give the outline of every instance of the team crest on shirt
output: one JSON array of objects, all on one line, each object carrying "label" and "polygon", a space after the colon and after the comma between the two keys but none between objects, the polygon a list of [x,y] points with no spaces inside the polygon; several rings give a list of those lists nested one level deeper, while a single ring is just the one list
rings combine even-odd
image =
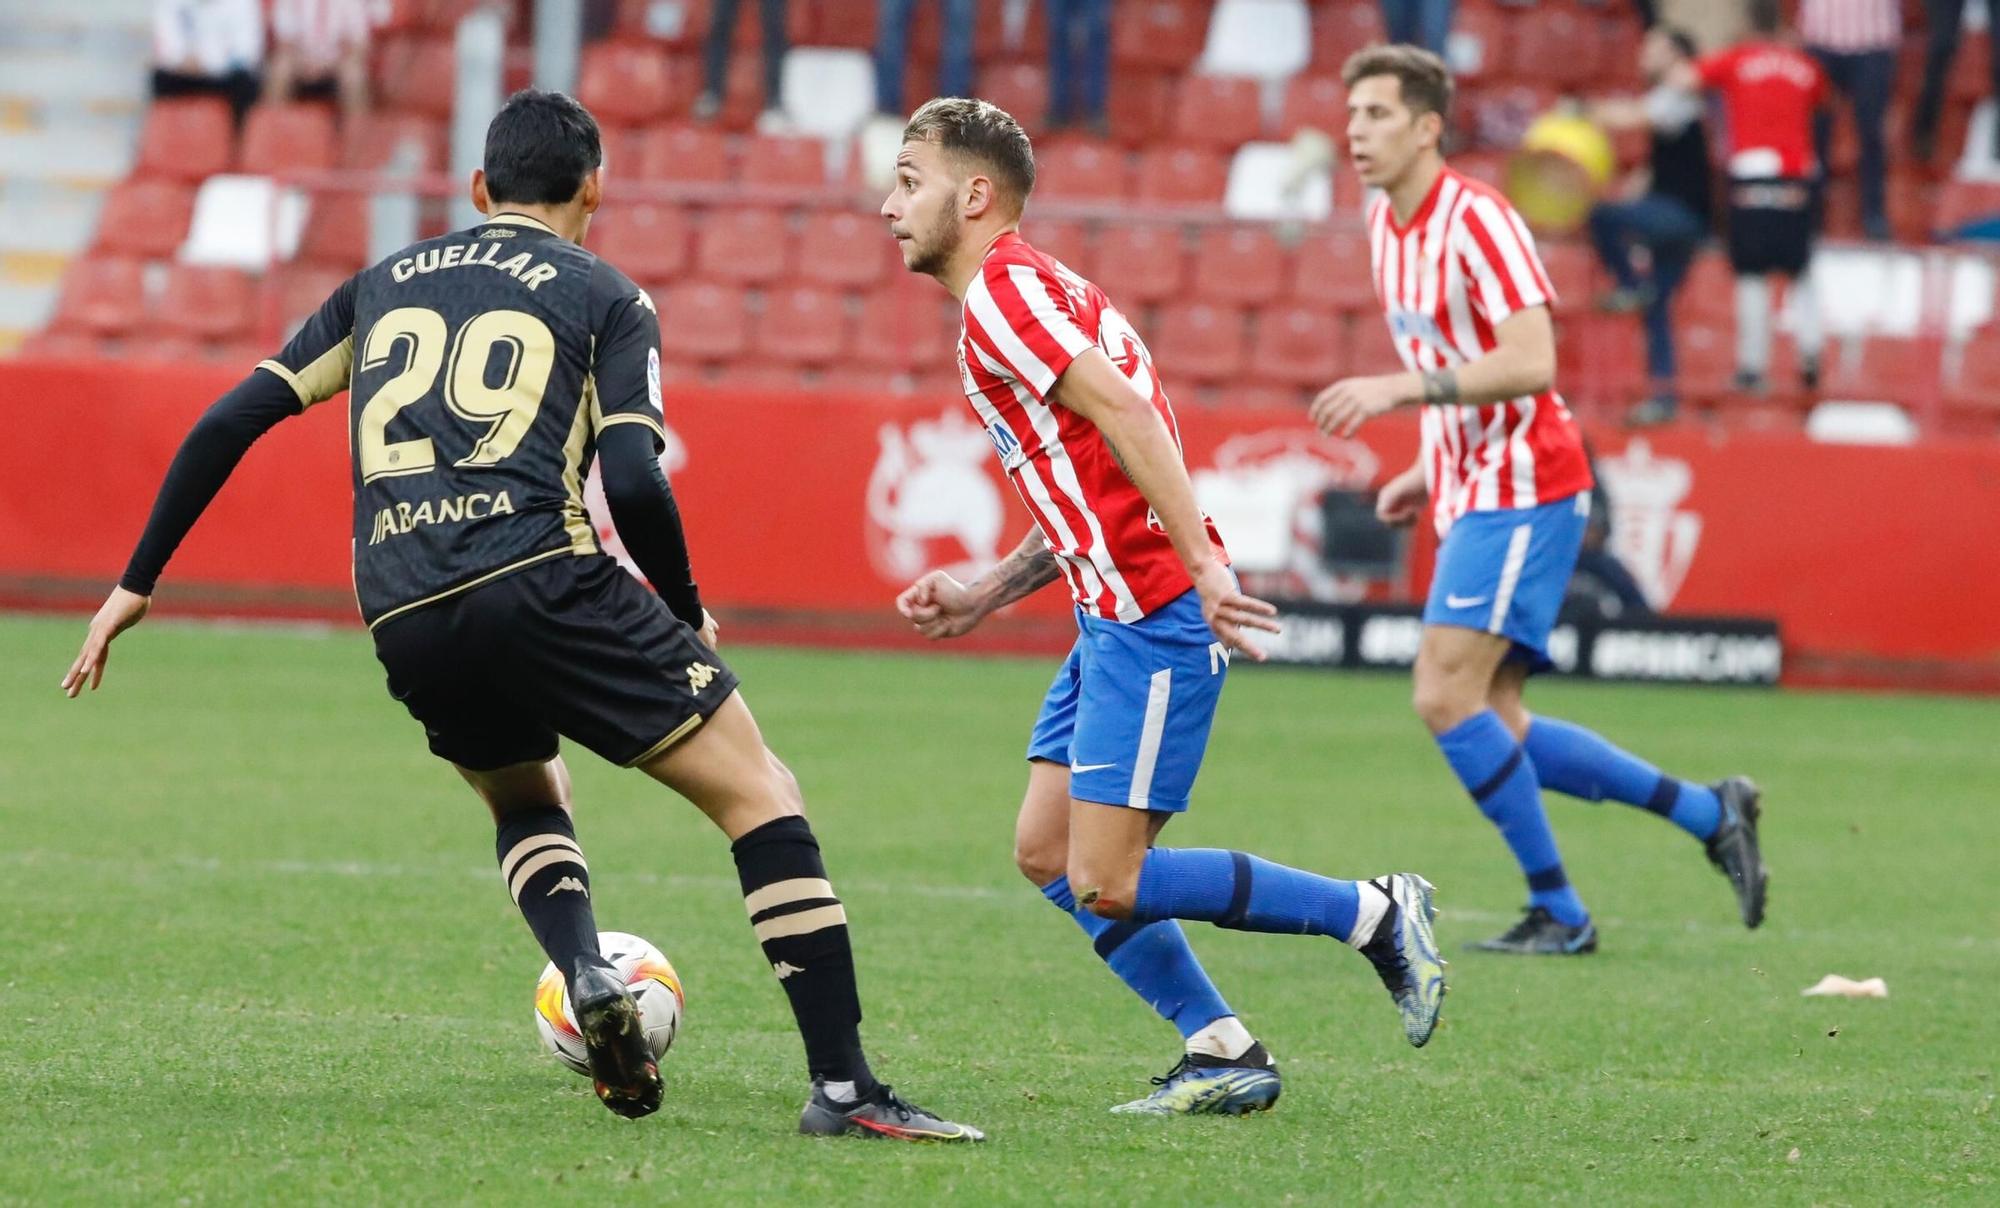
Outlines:
[{"label": "team crest on shirt", "polygon": [[1005,519],[1002,490],[989,471],[989,447],[1008,457],[1002,436],[1019,455],[1020,447],[1011,432],[985,430],[954,409],[933,420],[884,423],[878,431],[879,453],[867,483],[864,528],[871,564],[886,581],[902,584],[930,569],[942,569],[962,579],[978,574],[999,559]]},{"label": "team crest on shirt", "polygon": [[1366,491],[1374,481],[1381,465],[1375,453],[1362,442],[1327,438],[1310,429],[1284,428],[1240,435],[1227,440],[1217,449],[1211,466],[1195,470],[1191,475],[1199,504],[1217,524],[1246,592],[1334,601],[1360,600],[1369,581],[1335,574],[1325,567],[1321,497],[1330,490]]},{"label": "team crest on shirt", "polygon": [[1635,438],[1618,455],[1599,458],[1594,464],[1612,504],[1610,546],[1632,572],[1649,602],[1658,610],[1670,605],[1685,582],[1702,534],[1703,521],[1699,513],[1683,507],[1693,485],[1693,468],[1684,460],[1656,456],[1645,438]]},{"label": "team crest on shirt", "polygon": [[1433,347],[1442,348],[1445,343],[1443,334],[1434,316],[1401,308],[1389,310],[1388,321],[1394,338],[1398,341],[1415,340]]}]

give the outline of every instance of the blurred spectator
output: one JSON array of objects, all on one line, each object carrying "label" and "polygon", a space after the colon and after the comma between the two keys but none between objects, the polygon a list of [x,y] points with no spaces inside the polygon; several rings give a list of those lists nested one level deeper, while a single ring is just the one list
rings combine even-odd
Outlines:
[{"label": "blurred spectator", "polygon": [[[905,115],[903,91],[911,13],[918,0],[878,0],[875,69],[878,113],[900,117]],[[972,96],[973,52],[973,29],[975,21],[975,0],[941,0],[944,20],[942,54],[936,95],[959,97]]]},{"label": "blurred spectator", "polygon": [[[1710,231],[1714,196],[1702,98],[1669,82],[1698,56],[1695,44],[1686,32],[1657,25],[1642,40],[1639,66],[1651,88],[1642,99],[1600,102],[1592,108],[1595,121],[1612,130],[1647,128],[1652,136],[1648,167],[1636,173],[1624,200],[1601,202],[1590,214],[1590,230],[1597,252],[1618,286],[1604,301],[1604,308],[1617,313],[1644,312],[1650,395],[1633,417],[1636,423],[1658,423],[1673,419],[1677,404],[1676,371],[1670,308],[1673,295],[1684,279],[1697,247]],[[1650,270],[1642,276],[1634,263],[1633,250],[1646,248]]]},{"label": "blurred spectator", "polygon": [[1712,89],[1721,96],[1723,122],[1731,137],[1726,157],[1729,176],[1728,250],[1736,275],[1737,387],[1754,393],[1766,390],[1772,338],[1771,275],[1791,277],[1803,386],[1809,391],[1817,389],[1823,336],[1810,267],[1818,210],[1819,167],[1814,152],[1815,117],[1828,98],[1828,81],[1816,62],[1784,30],[1779,0],[1749,0],[1750,34],[1744,41],[1673,73],[1682,85]]},{"label": "blurred spectator", "polygon": [[[741,0],[714,0],[704,50],[704,87],[695,104],[693,115],[702,120],[710,119],[720,112],[726,85],[727,67]],[[780,106],[782,66],[787,49],[787,0],[758,0],[763,37],[764,81],[763,111],[759,121],[760,130],[783,125]]]},{"label": "blurred spectator", "polygon": [[1445,56],[1456,0],[1382,0],[1382,8],[1389,42],[1419,45],[1441,56]]},{"label": "blurred spectator", "polygon": [[376,0],[274,0],[270,9],[272,41],[264,82],[264,96],[279,102],[336,96],[343,111],[351,116],[368,108],[368,45],[377,14]]},{"label": "blurred spectator", "polygon": [[[1938,121],[1952,62],[1956,55],[1963,28],[1965,0],[1925,0],[1927,45],[1922,83],[1913,115],[1911,134],[1914,156],[1927,164],[1935,157]],[[1991,58],[1991,94],[2000,98],[2000,54]],[[1994,155],[2000,158],[2000,123],[1996,123]],[[1958,149],[1948,147],[1947,154],[1956,154]],[[1998,6],[1989,2],[1989,11]]]},{"label": "blurred spectator", "polygon": [[[1898,0],[1802,0],[1801,29],[1807,47],[1834,86],[1848,99],[1860,142],[1859,182],[1864,228],[1869,239],[1885,241],[1891,237],[1885,203],[1887,170],[1883,128],[1894,80],[1897,51],[1901,35],[1901,14]],[[1823,109],[1816,125],[1816,146],[1823,163],[1830,144],[1833,113]]]},{"label": "blurred spectator", "polygon": [[1109,71],[1111,0],[1048,0],[1048,18],[1050,110],[1045,125],[1051,132],[1081,120],[1097,135],[1108,134],[1107,97]]},{"label": "blurred spectator", "polygon": [[215,95],[228,100],[239,122],[259,93],[258,73],[264,49],[264,30],[260,0],[154,0],[152,93],[156,97]]}]

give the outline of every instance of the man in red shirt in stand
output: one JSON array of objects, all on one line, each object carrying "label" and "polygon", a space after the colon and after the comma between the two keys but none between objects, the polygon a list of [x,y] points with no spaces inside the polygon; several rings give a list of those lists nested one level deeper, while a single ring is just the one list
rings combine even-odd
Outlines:
[{"label": "man in red shirt in stand", "polygon": [[1729,184],[1728,251],[1737,276],[1737,388],[1758,393],[1767,388],[1771,340],[1770,275],[1791,277],[1803,388],[1817,389],[1823,340],[1818,305],[1809,268],[1818,216],[1821,168],[1814,150],[1814,118],[1830,94],[1822,68],[1784,32],[1779,0],[1750,0],[1751,38],[1684,67],[1678,78],[1684,88],[1712,90],[1722,98]]}]

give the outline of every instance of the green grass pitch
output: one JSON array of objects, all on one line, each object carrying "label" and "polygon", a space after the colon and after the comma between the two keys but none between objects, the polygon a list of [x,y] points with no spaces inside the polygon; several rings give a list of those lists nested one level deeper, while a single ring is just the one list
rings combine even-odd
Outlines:
[{"label": "green grass pitch", "polygon": [[[43,1203],[1327,1203],[1999,1203],[2000,704],[1958,700],[1540,684],[1536,701],[1696,777],[1748,770],[1765,783],[1773,904],[1762,932],[1741,930],[1730,893],[1692,841],[1641,811],[1551,799],[1562,852],[1604,932],[1599,956],[1538,964],[1455,951],[1510,920],[1522,893],[1501,841],[1460,792],[1409,712],[1404,681],[1296,672],[1241,673],[1228,690],[1193,812],[1166,832],[1176,844],[1234,846],[1344,877],[1412,868],[1437,882],[1453,983],[1439,1035],[1416,1052],[1364,960],[1332,941],[1190,929],[1196,950],[1287,1075],[1278,1110],[1249,1120],[1132,1120],[1105,1114],[1172,1063],[1177,1039],[1101,967],[1080,935],[1012,871],[1009,842],[1025,733],[1054,662],[728,648],[769,741],[798,772],[854,928],[877,1070],[916,1100],[985,1126],[992,1142],[972,1151],[796,1137],[801,1056],[781,994],[752,942],[724,845],[692,809],[642,778],[571,751],[601,925],[646,935],[670,954],[688,985],[689,1023],[666,1064],[667,1106],[638,1124],[614,1118],[538,1047],[529,998],[542,959],[498,882],[485,814],[386,693],[364,636],[149,624],[118,642],[103,692],[65,702],[55,687],[84,630],[80,620],[0,620],[0,1102],[0,1201]],[[1888,979],[1888,1001],[1803,999],[1798,991],[1829,971]]]}]

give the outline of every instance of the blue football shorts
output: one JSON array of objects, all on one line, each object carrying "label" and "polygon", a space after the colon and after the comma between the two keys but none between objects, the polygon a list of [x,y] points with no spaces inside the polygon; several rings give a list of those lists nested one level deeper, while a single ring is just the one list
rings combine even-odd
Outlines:
[{"label": "blue football shorts", "polygon": [[1227,653],[1202,617],[1199,595],[1192,589],[1133,624],[1108,621],[1078,612],[1079,637],[1053,681],[1032,732],[1027,758],[1066,764],[1071,769],[1071,794],[1076,799],[1157,812],[1184,812],[1200,766],[1227,671]]},{"label": "blue football shorts", "polygon": [[1506,637],[1513,643],[1513,656],[1524,658],[1537,672],[1551,667],[1547,647],[1580,552],[1590,510],[1590,492],[1586,492],[1530,509],[1469,512],[1456,520],[1441,544],[1423,619],[1425,624],[1474,629]]}]

